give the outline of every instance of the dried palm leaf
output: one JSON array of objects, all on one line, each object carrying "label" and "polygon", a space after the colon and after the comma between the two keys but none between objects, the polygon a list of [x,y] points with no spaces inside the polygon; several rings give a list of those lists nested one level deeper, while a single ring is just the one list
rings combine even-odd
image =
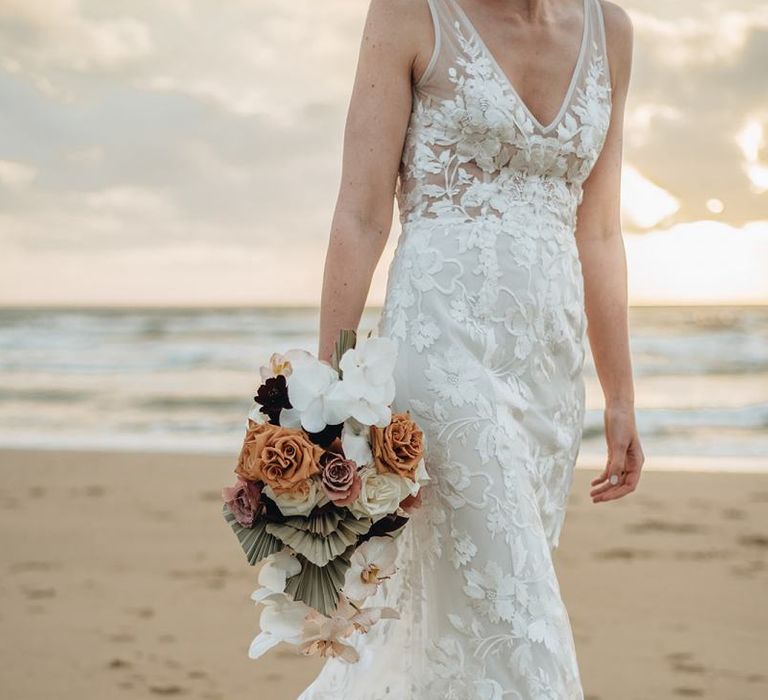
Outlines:
[{"label": "dried palm leaf", "polygon": [[225,502],[223,506],[223,515],[235,533],[246,555],[249,564],[254,565],[271,554],[284,549],[284,544],[277,538],[266,531],[267,521],[257,521],[253,528],[247,528],[239,523]]},{"label": "dried palm leaf", "polygon": [[301,555],[297,554],[302,566],[300,573],[288,579],[286,583],[286,593],[290,594],[295,600],[300,600],[325,615],[331,615],[338,605],[339,593],[343,587],[347,570],[349,569],[351,556],[357,545],[352,545],[342,554],[321,567],[314,564]]},{"label": "dried palm leaf", "polygon": [[316,565],[323,568],[328,562],[342,554],[349,546],[357,544],[358,538],[368,532],[372,523],[370,518],[357,518],[348,511],[339,510],[343,517],[337,522],[334,530],[328,533],[324,528],[318,533],[306,528],[311,527],[307,518],[290,518],[284,523],[266,523],[266,531],[277,538]]}]

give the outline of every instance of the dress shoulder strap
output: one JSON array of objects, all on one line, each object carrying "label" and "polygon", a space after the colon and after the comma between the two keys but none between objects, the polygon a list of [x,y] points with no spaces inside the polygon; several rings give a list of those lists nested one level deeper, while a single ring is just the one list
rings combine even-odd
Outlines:
[{"label": "dress shoulder strap", "polygon": [[447,75],[447,70],[454,62],[461,49],[457,37],[457,22],[461,22],[461,14],[452,0],[426,0],[431,15],[435,37],[432,54],[426,68],[414,86],[417,90],[426,89],[428,85],[432,89],[440,89],[437,83],[443,83],[438,77]]},{"label": "dress shoulder strap", "polygon": [[590,18],[591,34],[590,38],[591,50],[594,58],[602,61],[606,69],[608,64],[607,47],[605,24],[601,0],[589,0],[588,6],[590,13]]}]

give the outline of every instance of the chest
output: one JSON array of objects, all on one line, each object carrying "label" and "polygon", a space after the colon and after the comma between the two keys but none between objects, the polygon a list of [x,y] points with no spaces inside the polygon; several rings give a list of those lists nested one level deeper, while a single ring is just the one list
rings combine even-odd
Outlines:
[{"label": "chest", "polygon": [[486,5],[473,0],[462,0],[456,10],[465,18],[465,23],[476,35],[502,75],[538,122],[543,125],[550,124],[558,114],[576,73],[587,36],[588,13],[582,9],[582,1],[565,2],[555,10],[557,15],[532,21],[523,21],[520,16],[489,9]]}]

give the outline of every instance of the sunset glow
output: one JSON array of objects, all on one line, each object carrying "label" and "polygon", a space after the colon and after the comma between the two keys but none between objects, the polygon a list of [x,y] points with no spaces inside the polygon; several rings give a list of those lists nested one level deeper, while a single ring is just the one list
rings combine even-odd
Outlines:
[{"label": "sunset glow", "polygon": [[[0,58],[0,89],[6,109],[0,156],[0,254],[0,304],[168,305],[221,304],[318,304],[325,250],[340,178],[344,124],[367,4],[344,2],[175,2],[129,5],[106,0],[97,7],[74,1],[8,0],[0,4],[4,49]],[[653,2],[624,1],[635,28],[633,75],[626,109],[622,207],[631,303],[768,303],[768,109],[764,97],[764,44],[768,29],[768,6],[758,0]],[[399,229],[396,223],[373,280],[370,303],[380,304]]]}]

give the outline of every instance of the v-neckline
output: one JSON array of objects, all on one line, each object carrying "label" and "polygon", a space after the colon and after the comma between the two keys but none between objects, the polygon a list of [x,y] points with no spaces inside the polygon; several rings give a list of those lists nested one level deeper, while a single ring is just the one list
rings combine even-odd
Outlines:
[{"label": "v-neckline", "polygon": [[559,123],[567,110],[577,83],[586,51],[589,29],[589,13],[588,0],[583,0],[583,14],[581,43],[577,59],[571,74],[571,78],[563,100],[557,113],[552,121],[544,126],[533,113],[527,104],[521,97],[507,74],[501,67],[492,51],[488,47],[482,36],[468,16],[458,0],[451,0],[461,17],[472,31],[485,54],[508,88],[511,93],[534,124],[541,129],[543,133],[548,133]]}]

